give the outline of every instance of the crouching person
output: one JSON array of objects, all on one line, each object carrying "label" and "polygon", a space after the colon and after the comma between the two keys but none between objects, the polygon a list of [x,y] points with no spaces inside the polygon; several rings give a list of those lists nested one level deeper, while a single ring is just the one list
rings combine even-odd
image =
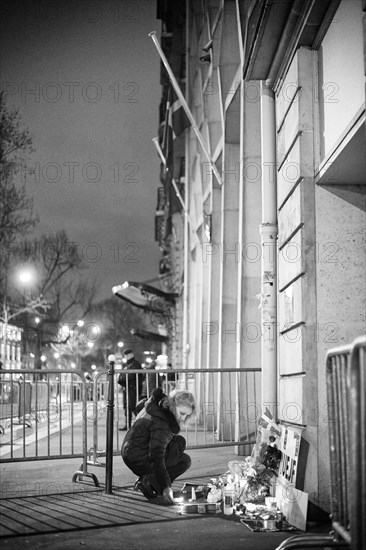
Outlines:
[{"label": "crouching person", "polygon": [[191,459],[185,452],[186,440],[178,433],[194,418],[195,408],[195,399],[191,392],[174,390],[168,396],[164,394],[161,388],[156,388],[149,399],[145,402],[144,407],[138,415],[134,423],[127,433],[123,442],[121,452],[123,460],[129,469],[139,477],[134,486],[135,490],[140,490],[147,499],[162,495],[167,503],[174,504],[174,499],[171,485],[175,479],[189,469],[191,464]]}]

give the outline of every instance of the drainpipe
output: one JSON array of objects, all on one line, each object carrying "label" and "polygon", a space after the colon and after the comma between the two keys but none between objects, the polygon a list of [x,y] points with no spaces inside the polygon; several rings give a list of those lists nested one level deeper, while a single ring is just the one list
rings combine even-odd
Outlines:
[{"label": "drainpipe", "polygon": [[[188,321],[189,299],[189,249],[190,245],[189,236],[189,227],[190,223],[189,212],[189,165],[190,161],[189,156],[189,131],[187,131],[185,137],[185,174],[184,197],[185,210],[184,221],[184,266],[183,307],[182,362],[182,368],[188,369],[188,348],[189,340],[188,335],[189,325]],[[189,30],[190,10],[190,1],[186,0],[186,49],[185,53],[186,81],[186,87],[185,89],[187,101],[189,105],[189,100],[190,82],[189,78],[190,64],[189,46],[190,34]],[[191,226],[192,231],[196,235],[195,227]]]},{"label": "drainpipe", "polygon": [[262,185],[262,223],[260,227],[262,257],[261,258],[261,342],[262,364],[262,413],[268,408],[273,417],[277,418],[277,260],[277,237],[278,231],[277,222],[276,149],[275,104],[274,94],[271,88],[262,80],[261,85],[261,163]]}]

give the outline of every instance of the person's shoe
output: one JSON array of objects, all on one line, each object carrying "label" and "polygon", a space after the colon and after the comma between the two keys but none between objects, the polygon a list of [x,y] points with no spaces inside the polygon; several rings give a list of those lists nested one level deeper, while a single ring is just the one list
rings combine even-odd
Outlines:
[{"label": "person's shoe", "polygon": [[137,480],[134,485],[134,490],[142,492],[143,495],[148,499],[155,498],[157,495],[157,493],[146,478],[146,476],[143,476],[138,479]]},{"label": "person's shoe", "polygon": [[117,429],[120,431],[126,431],[127,430],[127,426],[126,425]]}]

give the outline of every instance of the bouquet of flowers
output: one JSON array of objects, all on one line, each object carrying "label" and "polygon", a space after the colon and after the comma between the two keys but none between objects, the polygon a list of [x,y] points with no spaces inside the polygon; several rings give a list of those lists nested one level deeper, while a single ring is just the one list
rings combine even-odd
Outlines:
[{"label": "bouquet of flowers", "polygon": [[270,414],[266,412],[260,417],[257,438],[251,454],[242,461],[231,461],[228,463],[229,471],[218,478],[212,478],[208,485],[207,502],[220,502],[223,497],[223,492],[225,485],[229,483],[235,485],[235,502],[242,504],[246,502],[261,503],[269,493],[273,477],[277,475],[278,470],[281,459],[281,452],[278,448],[276,441],[281,436],[281,431],[279,427],[273,420]]},{"label": "bouquet of flowers", "polygon": [[243,461],[232,461],[228,463],[229,471],[226,475],[231,474],[235,480],[237,492],[237,501],[241,503],[248,502],[262,502],[269,493],[272,479],[277,473],[281,459],[281,452],[277,446],[276,441],[280,434],[280,428],[273,421],[270,414],[265,414],[260,418],[256,442],[250,456]]}]

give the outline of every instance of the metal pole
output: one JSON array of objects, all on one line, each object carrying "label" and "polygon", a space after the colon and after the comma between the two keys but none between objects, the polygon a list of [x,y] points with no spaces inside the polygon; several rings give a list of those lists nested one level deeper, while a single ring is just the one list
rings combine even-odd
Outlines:
[{"label": "metal pole", "polygon": [[[155,146],[164,166],[165,170],[167,170],[167,167],[166,160],[160,146],[158,138],[153,138],[152,140]],[[174,178],[172,176],[172,183],[177,196],[186,215],[189,215],[187,211],[186,206],[182,197],[180,193]]]},{"label": "metal pole", "polygon": [[112,494],[113,463],[113,440],[114,418],[114,376],[115,356],[111,354],[108,358],[109,365],[108,376],[108,390],[107,409],[106,432],[106,470],[105,493],[108,494]]},{"label": "metal pole", "polygon": [[[172,176],[172,183],[177,196],[182,206],[186,219],[189,223],[191,227],[193,233],[199,245],[201,244],[193,224],[185,203],[179,191],[176,183],[174,178]],[[167,167],[166,160],[160,146],[158,138],[153,138],[152,140],[155,146],[164,166],[165,170],[169,170]],[[186,177],[186,184],[185,188],[186,188],[188,180]],[[187,167],[187,162],[186,165]]]},{"label": "metal pole", "polygon": [[156,30],[148,34],[152,39],[167,71],[174,89],[191,124],[193,129],[210,164],[212,170],[216,178],[219,185],[222,186],[222,180],[217,168],[207,148],[203,138],[194,118],[182,93],[180,89],[179,85],[169,64],[158,40],[156,34]]}]

